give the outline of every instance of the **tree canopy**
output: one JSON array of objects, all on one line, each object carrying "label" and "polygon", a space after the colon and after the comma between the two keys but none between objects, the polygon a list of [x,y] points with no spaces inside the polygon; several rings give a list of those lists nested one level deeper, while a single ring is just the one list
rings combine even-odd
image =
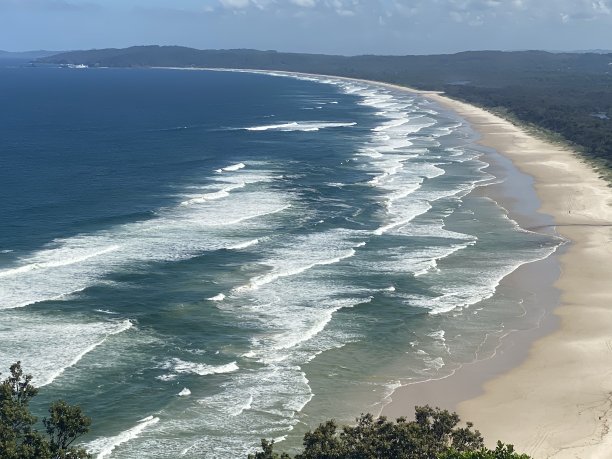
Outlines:
[{"label": "tree canopy", "polygon": [[[376,418],[370,414],[363,415],[357,419],[356,425],[339,428],[335,421],[331,420],[320,425],[315,430],[306,433],[303,440],[303,451],[295,455],[293,459],[482,459],[530,459],[527,455],[515,453],[512,445],[505,445],[499,441],[495,450],[487,449],[479,430],[473,430],[473,424],[468,422],[465,426],[460,426],[460,417],[455,413],[428,406],[415,407],[415,420],[409,421],[405,418],[398,418],[395,423],[383,416]],[[291,459],[287,453],[278,454],[274,450],[274,441],[262,440],[262,451],[249,455],[249,459]]]},{"label": "tree canopy", "polygon": [[74,441],[87,432],[91,424],[91,420],[83,414],[80,407],[68,405],[65,401],[61,400],[52,403],[48,410],[49,416],[43,419],[42,424],[44,431],[37,430],[37,418],[30,412],[29,403],[38,393],[38,389],[32,386],[32,375],[24,375],[19,361],[10,367],[10,375],[0,383],[0,459],[82,459],[91,458],[84,448],[73,446]]}]

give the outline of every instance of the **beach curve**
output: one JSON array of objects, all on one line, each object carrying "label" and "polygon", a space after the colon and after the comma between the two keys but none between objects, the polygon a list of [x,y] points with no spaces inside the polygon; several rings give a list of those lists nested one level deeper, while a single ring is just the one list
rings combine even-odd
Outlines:
[{"label": "beach curve", "polygon": [[[457,410],[463,419],[472,421],[491,443],[499,439],[515,444],[517,450],[539,458],[587,458],[608,457],[612,439],[609,427],[612,417],[612,366],[612,343],[609,332],[612,328],[612,246],[612,190],[594,169],[569,148],[534,137],[508,121],[477,107],[451,99],[440,93],[414,91],[463,117],[481,137],[479,144],[492,148],[511,161],[514,166],[534,179],[534,187],[541,204],[539,211],[553,217],[556,232],[571,242],[558,257],[561,271],[554,285],[560,292],[560,304],[553,309],[554,316],[543,319],[540,329],[532,338],[536,342],[521,342],[520,334],[502,344],[506,355],[494,356],[486,362],[476,362],[459,376],[461,385],[484,382],[483,387],[472,387],[463,392],[465,400],[450,398],[449,407]],[[393,401],[384,414],[394,415],[398,409],[408,412],[420,401],[413,397],[420,392],[404,387],[393,393]],[[453,375],[437,387],[443,389],[454,384]],[[507,364],[490,362],[498,358]]]}]

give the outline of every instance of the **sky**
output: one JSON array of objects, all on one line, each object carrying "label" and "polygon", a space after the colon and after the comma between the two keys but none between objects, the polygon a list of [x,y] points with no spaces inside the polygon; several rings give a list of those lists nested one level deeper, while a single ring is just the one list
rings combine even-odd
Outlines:
[{"label": "sky", "polygon": [[565,50],[612,49],[612,0],[0,0],[0,49],[9,51],[90,49],[150,44],[187,46],[202,49],[250,48],[254,49],[351,55],[368,54],[436,54],[485,49],[512,50],[536,49],[551,50]]}]

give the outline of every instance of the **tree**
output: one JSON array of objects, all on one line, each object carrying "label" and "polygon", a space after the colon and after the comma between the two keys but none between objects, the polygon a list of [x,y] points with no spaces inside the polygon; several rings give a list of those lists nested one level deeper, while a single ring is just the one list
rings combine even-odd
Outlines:
[{"label": "tree", "polygon": [[513,445],[505,445],[498,441],[497,446],[495,450],[489,450],[485,448],[482,448],[476,451],[466,451],[460,452],[456,450],[450,450],[444,453],[440,457],[440,459],[530,459],[529,455],[515,453]]},{"label": "tree", "polygon": [[0,383],[0,459],[84,459],[92,457],[82,448],[71,446],[77,438],[88,432],[91,420],[82,414],[81,409],[76,406],[71,406],[61,400],[53,403],[49,409],[49,417],[43,420],[46,435],[35,429],[37,418],[30,413],[29,403],[38,393],[38,389],[32,386],[32,375],[24,375],[20,361],[10,366],[10,375]]},{"label": "tree", "polygon": [[285,453],[279,455],[273,451],[274,444],[274,440],[269,441],[263,438],[261,441],[262,452],[258,452],[254,455],[248,455],[249,459],[290,459],[289,455]]},{"label": "tree", "polygon": [[[425,406],[415,408],[415,421],[408,421],[404,418],[398,418],[395,423],[382,416],[377,418],[370,414],[361,415],[354,426],[343,426],[339,432],[337,424],[332,420],[319,425],[315,430],[304,435],[302,452],[296,455],[295,459],[495,459],[529,459],[528,456],[515,454],[512,446],[499,443],[496,450],[485,449],[483,438],[478,430],[473,430],[472,423],[466,423],[465,427],[459,426],[460,420],[459,416],[446,410]],[[287,454],[279,455],[273,451],[274,443],[262,440],[262,451],[248,457],[252,459],[289,459]]]}]

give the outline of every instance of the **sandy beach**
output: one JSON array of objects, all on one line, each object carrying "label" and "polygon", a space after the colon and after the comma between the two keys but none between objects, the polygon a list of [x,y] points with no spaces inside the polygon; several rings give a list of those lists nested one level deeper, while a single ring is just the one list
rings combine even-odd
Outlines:
[{"label": "sandy beach", "polygon": [[[552,216],[557,232],[570,242],[551,259],[521,267],[501,284],[511,288],[513,282],[534,293],[534,305],[543,313],[538,327],[531,330],[516,331],[506,336],[494,356],[466,365],[449,378],[399,388],[382,414],[393,416],[411,413],[414,405],[427,403],[457,410],[463,419],[472,421],[491,445],[499,439],[536,458],[596,458],[611,457],[612,435],[609,430],[612,416],[612,191],[593,169],[567,148],[533,137],[513,124],[479,108],[450,99],[438,93],[420,93],[432,101],[459,114],[481,135],[480,143],[497,151],[523,173],[533,178],[533,186],[540,202],[540,212]],[[511,214],[520,211],[501,201]],[[549,228],[531,228],[544,231]]]}]

